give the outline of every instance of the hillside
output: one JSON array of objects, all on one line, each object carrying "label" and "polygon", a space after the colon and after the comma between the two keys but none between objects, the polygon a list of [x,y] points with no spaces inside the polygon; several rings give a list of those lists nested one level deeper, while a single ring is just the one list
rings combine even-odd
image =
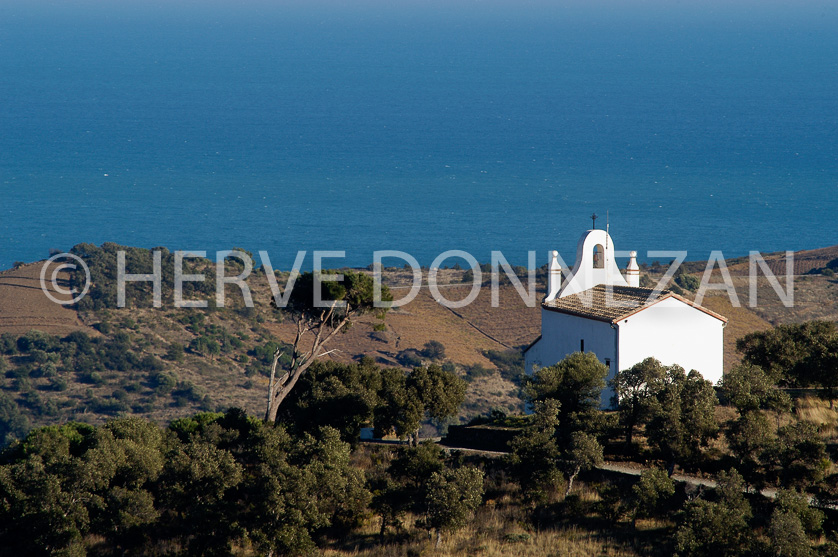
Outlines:
[{"label": "hillside", "polygon": [[[22,334],[31,329],[36,329],[50,334],[65,335],[73,331],[86,329],[85,325],[80,321],[78,313],[70,308],[53,302],[44,295],[40,283],[41,264],[33,263],[10,270],[0,272],[0,333]],[[50,292],[55,298],[63,301],[69,299],[70,295],[58,293],[51,281],[47,280],[46,284]],[[59,287],[65,288],[70,275],[66,271],[59,274]],[[51,276],[51,270],[48,270],[47,277]]]},{"label": "hillside", "polygon": [[[4,406],[20,424],[20,432],[29,426],[73,420],[97,423],[115,415],[137,414],[162,423],[201,410],[218,410],[237,405],[256,415],[263,414],[271,355],[277,342],[293,341],[294,323],[270,307],[270,290],[265,276],[257,271],[248,279],[256,307],[246,309],[236,288],[228,287],[228,308],[175,309],[167,297],[161,310],[152,307],[148,285],[129,285],[129,308],[118,309],[106,303],[105,286],[114,279],[103,274],[94,280],[94,295],[74,310],[49,301],[39,287],[40,264],[35,263],[0,273],[0,331],[3,335],[1,394],[14,405]],[[342,362],[355,361],[366,354],[383,366],[409,367],[430,361],[421,354],[427,342],[438,341],[445,349],[438,363],[449,362],[470,384],[461,420],[499,408],[510,412],[521,408],[515,378],[521,369],[513,356],[540,333],[540,308],[528,307],[510,284],[500,286],[498,307],[492,307],[490,284],[486,281],[473,304],[452,310],[434,301],[426,281],[413,302],[390,311],[383,322],[371,315],[361,317],[347,332],[334,338],[329,357]],[[730,267],[742,306],[734,308],[724,292],[710,292],[702,303],[730,320],[725,332],[725,366],[727,370],[739,360],[734,341],[741,336],[776,324],[818,318],[838,320],[838,282],[827,273],[796,277],[794,308],[785,308],[764,278],[758,281],[760,306],[748,308],[747,261],[731,260]],[[450,300],[465,299],[472,285],[463,283],[464,270],[440,270],[440,292]],[[384,271],[384,281],[399,299],[409,288],[409,273],[395,268]],[[818,262],[806,272],[827,268],[838,248],[801,252],[801,261]],[[215,291],[211,275],[206,286],[198,285],[184,296],[188,299],[211,298]],[[102,266],[115,246],[83,246]],[[130,250],[138,272],[151,266],[147,250]],[[211,262],[196,261],[194,271],[212,272]],[[665,269],[646,268],[647,280],[655,280]],[[73,331],[85,333],[78,344],[65,339]],[[687,268],[700,278],[703,267],[692,263]],[[91,356],[79,356],[82,344]],[[18,349],[21,341],[30,348],[25,352]],[[47,334],[44,338],[28,331],[33,330]],[[72,278],[65,273],[59,276],[65,282]],[[543,295],[543,284],[539,284],[538,299]],[[279,285],[288,278],[280,273]]]}]

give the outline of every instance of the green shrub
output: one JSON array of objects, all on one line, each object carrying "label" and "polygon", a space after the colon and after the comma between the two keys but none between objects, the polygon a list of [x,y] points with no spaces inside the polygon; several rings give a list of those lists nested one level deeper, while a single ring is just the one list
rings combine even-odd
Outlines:
[{"label": "green shrub", "polygon": [[417,351],[413,349],[408,349],[399,353],[396,358],[399,363],[400,364],[405,367],[412,368],[420,367],[422,365],[422,361]]},{"label": "green shrub", "polygon": [[177,384],[177,380],[172,374],[161,372],[155,372],[149,376],[150,386],[157,394],[165,394],[173,391]]},{"label": "green shrub", "polygon": [[421,356],[428,359],[435,360],[443,359],[445,356],[445,347],[440,341],[432,340],[425,343],[423,349],[420,353]]},{"label": "green shrub", "polygon": [[79,381],[83,383],[98,385],[104,384],[104,379],[99,372],[94,371],[92,372],[83,373],[79,375]]},{"label": "green shrub", "polygon": [[675,280],[676,284],[685,290],[693,292],[697,291],[700,286],[700,280],[696,276],[684,273],[676,275]]},{"label": "green shrub", "polygon": [[184,358],[185,349],[183,345],[179,343],[171,343],[167,349],[166,355],[166,359],[171,361],[178,362],[182,362]]},{"label": "green shrub", "polygon": [[493,374],[494,370],[485,367],[478,363],[465,367],[466,377],[467,381],[472,381],[477,378],[482,377],[489,376]]},{"label": "green shrub", "polygon": [[49,386],[52,390],[62,392],[60,391],[65,391],[68,387],[68,382],[64,378],[55,376],[57,377],[50,377],[49,382]]},{"label": "green shrub", "polygon": [[486,350],[482,354],[493,363],[497,368],[501,376],[505,379],[512,381],[519,384],[525,373],[523,352],[520,350]]},{"label": "green shrub", "polygon": [[0,337],[0,353],[7,355],[12,355],[17,354],[17,339],[14,334],[8,333],[3,333]]}]

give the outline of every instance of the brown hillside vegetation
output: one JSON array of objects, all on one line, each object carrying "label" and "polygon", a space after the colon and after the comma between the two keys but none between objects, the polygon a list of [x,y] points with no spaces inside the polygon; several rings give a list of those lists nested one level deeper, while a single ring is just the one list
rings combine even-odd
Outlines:
[{"label": "brown hillside vegetation", "polygon": [[[139,357],[147,355],[161,359],[178,380],[195,387],[194,400],[185,403],[182,397],[172,404],[154,393],[140,374],[114,370],[101,373],[95,381],[78,382],[75,375],[67,375],[67,386],[61,391],[51,390],[49,379],[37,376],[29,379],[40,399],[58,404],[46,420],[53,424],[69,418],[99,423],[105,416],[92,409],[128,392],[130,411],[161,422],[187,415],[199,408],[215,410],[237,405],[256,415],[263,413],[266,363],[257,361],[250,351],[274,338],[287,342],[293,340],[294,326],[290,321],[278,322],[269,305],[270,290],[263,274],[255,272],[248,280],[257,307],[245,315],[240,308],[241,296],[230,286],[226,295],[239,309],[216,311],[150,307],[108,308],[101,312],[80,315],[72,309],[50,301],[40,289],[40,262],[0,273],[0,333],[22,335],[34,329],[61,337],[79,329],[97,337],[100,320],[110,323],[111,331],[128,333]],[[540,283],[535,307],[529,307],[514,287],[507,283],[499,286],[498,307],[492,307],[492,289],[487,274],[474,302],[461,308],[448,308],[433,299],[424,270],[422,290],[410,304],[391,310],[383,322],[371,315],[362,316],[355,325],[329,345],[330,358],[342,362],[356,361],[366,354],[383,366],[412,365],[403,357],[406,352],[418,353],[429,341],[440,341],[446,350],[443,358],[436,361],[457,363],[457,373],[467,374],[470,366],[480,369],[471,379],[461,420],[496,407],[514,410],[519,402],[516,384],[496,372],[485,351],[518,350],[536,338],[540,331],[540,303],[544,285]],[[765,330],[775,324],[818,319],[838,320],[838,280],[827,275],[815,274],[795,277],[795,306],[787,309],[764,277],[758,280],[758,307],[749,308],[747,261],[732,261],[732,273],[741,305],[734,308],[724,291],[709,291],[702,304],[730,319],[725,331],[725,369],[730,369],[741,358],[735,349],[736,340],[753,331]],[[242,347],[214,355],[202,354],[188,348],[208,328],[241,338]],[[465,270],[439,270],[440,293],[453,302],[467,297],[473,285],[463,282]],[[393,268],[384,271],[384,280],[397,300],[407,294],[411,283],[411,272]],[[175,362],[165,356],[173,344],[187,347],[183,358]],[[20,383],[19,397],[26,396],[26,383],[8,376],[3,380],[8,390]],[[838,248],[811,251],[824,265]],[[205,318],[199,327],[189,323],[199,313]],[[688,269],[701,276],[693,263]],[[722,281],[717,270],[712,280]]]},{"label": "brown hillside vegetation", "polygon": [[[808,250],[794,251],[794,275],[800,275],[823,269],[832,261],[838,259],[838,246]],[[784,275],[786,271],[786,256],[785,251],[767,254],[763,254],[763,258],[771,271],[776,275]],[[748,258],[737,258],[728,262],[732,274],[742,274],[747,275],[749,263]]]},{"label": "brown hillside vegetation", "polygon": [[[449,308],[435,301],[426,281],[414,300],[404,306],[391,310],[386,317],[386,331],[372,332],[372,327],[379,322],[374,316],[365,316],[359,320],[359,324],[337,338],[331,346],[339,351],[331,356],[336,360],[348,362],[360,354],[373,356],[382,363],[396,363],[395,354],[406,349],[420,349],[428,341],[437,340],[445,345],[447,359],[461,364],[478,364],[491,367],[491,362],[481,353],[485,350],[513,349],[529,343],[540,332],[540,310],[538,306],[528,307],[514,289],[508,285],[499,287],[499,307],[491,307],[491,285],[483,286],[474,302],[462,308]],[[440,292],[451,302],[465,299],[469,294],[472,285],[464,285],[459,282],[439,286]],[[266,324],[282,341],[292,342],[295,331],[294,323]],[[397,288],[393,291],[396,298],[402,295],[401,290]]]},{"label": "brown hillside vegetation", "polygon": [[[793,275],[794,295],[788,306],[784,302],[787,288],[785,271],[775,277],[779,283],[780,293],[776,291],[769,280],[761,272],[757,273],[755,294],[756,298],[752,305],[750,280],[746,262],[743,267],[738,265],[729,269],[732,282],[736,291],[737,300],[740,305],[772,325],[788,323],[799,323],[817,319],[821,320],[838,321],[838,277],[821,274]],[[727,300],[729,295],[723,290],[710,291],[703,303],[707,302],[711,297],[720,296]],[[722,276],[717,267],[712,274],[710,282],[719,285],[723,284]],[[694,273],[699,279],[703,273]]]}]

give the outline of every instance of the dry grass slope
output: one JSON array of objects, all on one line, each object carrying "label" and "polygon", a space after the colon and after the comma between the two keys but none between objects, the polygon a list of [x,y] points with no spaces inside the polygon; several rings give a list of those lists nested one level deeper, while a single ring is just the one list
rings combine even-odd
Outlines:
[{"label": "dry grass slope", "polygon": [[[42,291],[40,283],[41,263],[33,263],[14,269],[0,272],[0,333],[8,332],[22,334],[32,329],[37,329],[50,334],[65,335],[76,330],[92,331],[83,324],[74,310],[51,301]],[[72,297],[57,292],[49,280],[53,270],[49,268],[46,275],[46,283],[50,291],[55,298],[63,301]],[[58,274],[59,282],[67,280],[69,275],[65,272]]]}]

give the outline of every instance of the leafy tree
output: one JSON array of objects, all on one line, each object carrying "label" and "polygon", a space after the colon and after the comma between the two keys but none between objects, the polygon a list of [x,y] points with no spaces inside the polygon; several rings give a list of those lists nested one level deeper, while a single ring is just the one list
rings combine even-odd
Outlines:
[{"label": "leafy tree", "polygon": [[443,450],[433,442],[423,442],[416,446],[402,447],[389,465],[385,474],[373,482],[374,496],[372,500],[372,506],[382,519],[380,534],[383,536],[388,526],[398,526],[403,515],[408,512],[420,514],[426,510],[425,499],[425,490],[433,474],[442,472],[445,467]]},{"label": "leafy tree", "polygon": [[401,439],[410,437],[414,443],[418,440],[418,431],[423,418],[439,422],[456,415],[465,397],[466,382],[451,372],[445,371],[438,365],[433,364],[427,367],[419,367],[406,374],[398,369],[385,370],[381,372],[381,386],[379,392],[379,403],[375,411],[375,427],[378,434],[384,434],[394,430]]},{"label": "leafy tree", "polygon": [[224,501],[243,480],[244,469],[231,453],[211,442],[197,438],[175,448],[167,457],[167,464],[161,479],[161,493],[167,506],[178,509],[178,515],[172,522],[178,533],[188,542],[191,552],[205,554],[216,548],[216,552],[223,552],[233,535],[223,517],[228,510]]},{"label": "leafy tree", "polygon": [[370,358],[356,364],[347,364],[319,361],[312,365],[286,400],[277,416],[279,421],[295,431],[308,431],[323,426],[329,426],[338,430],[343,440],[352,443],[357,442],[360,437],[361,428],[372,423],[375,409],[379,403],[378,396],[381,389],[381,371]]},{"label": "leafy tree", "polygon": [[781,325],[767,331],[752,333],[737,341],[737,349],[742,352],[744,361],[760,367],[777,381],[788,386],[806,387],[813,385],[823,387],[831,407],[838,384],[838,374],[834,373],[838,360],[838,329],[834,323],[826,321],[813,321],[800,324]]},{"label": "leafy tree", "polygon": [[152,554],[165,545],[192,554],[229,555],[235,546],[249,545],[262,554],[295,554],[314,551],[316,539],[327,533],[338,537],[361,521],[370,499],[362,473],[350,464],[350,448],[333,428],[325,428],[295,438],[280,426],[268,425],[235,409],[223,414],[199,414],[191,418],[175,420],[167,430],[141,419],[118,419],[99,427],[77,424],[36,429],[23,440],[5,450],[0,461],[0,545],[8,554],[84,554],[95,539],[97,554]]},{"label": "leafy tree", "polygon": [[658,393],[654,412],[646,428],[649,441],[669,463],[670,475],[676,463],[693,460],[699,456],[701,451],[718,432],[718,426],[715,420],[715,408],[717,401],[712,385],[694,370],[687,374],[677,364],[668,368],[665,383]]},{"label": "leafy tree", "polygon": [[667,373],[667,369],[657,359],[649,357],[628,369],[617,372],[610,383],[615,393],[613,404],[619,411],[620,421],[624,429],[626,442],[628,446],[632,445],[634,431],[637,425],[644,423],[650,418],[658,402],[657,398],[660,390],[663,388]]},{"label": "leafy tree", "polygon": [[0,354],[13,355],[17,353],[17,339],[14,334],[8,333],[3,333],[0,337]]},{"label": "leafy tree", "polygon": [[213,358],[221,353],[221,346],[216,339],[206,336],[201,336],[191,341],[189,345],[190,350],[196,353],[209,356]]},{"label": "leafy tree", "polygon": [[694,275],[688,274],[682,271],[677,273],[674,280],[677,285],[685,290],[693,292],[697,291],[700,286],[700,279]]},{"label": "leafy tree", "polygon": [[161,395],[170,393],[177,385],[177,379],[172,373],[156,372],[149,377],[149,382],[150,386],[157,394]]},{"label": "leafy tree", "polygon": [[574,431],[591,431],[597,428],[602,389],[606,386],[605,381],[609,369],[592,353],[575,352],[555,365],[539,369],[524,385],[524,392],[527,399],[531,404],[552,399],[559,403],[559,413],[558,418],[567,437]]},{"label": "leafy tree", "polygon": [[758,411],[750,411],[742,414],[739,418],[728,425],[726,435],[730,450],[737,459],[743,476],[748,484],[760,488],[765,484],[767,472],[771,457],[770,452],[775,443],[770,424],[764,414]]},{"label": "leafy tree", "polygon": [[568,476],[565,496],[569,495],[574,481],[580,472],[602,464],[603,458],[603,449],[597,440],[593,435],[580,431],[576,431],[571,436],[571,443],[565,458],[567,476]]},{"label": "leafy tree", "polygon": [[717,502],[700,499],[690,501],[685,507],[681,523],[675,535],[677,554],[701,557],[715,557],[719,555],[732,556],[744,555],[748,552],[753,542],[749,521],[752,516],[751,508],[743,494],[745,487],[744,481],[734,468],[727,472],[722,472],[718,475]]},{"label": "leafy tree", "polygon": [[806,422],[799,422],[782,427],[779,431],[774,445],[770,448],[769,453],[773,467],[773,478],[784,486],[806,488],[820,481],[830,466],[830,462],[826,453],[826,446],[814,425]]},{"label": "leafy tree", "polygon": [[465,397],[466,383],[453,373],[444,371],[437,365],[429,365],[431,366],[414,369],[407,377],[406,387],[411,395],[422,402],[427,417],[433,420],[441,421],[456,414]]},{"label": "leafy tree", "polygon": [[22,438],[27,432],[29,428],[29,422],[26,416],[21,413],[20,409],[14,399],[5,392],[0,392],[0,446],[4,446],[16,439]]},{"label": "leafy tree", "polygon": [[[173,422],[172,427],[187,446],[197,444],[197,456],[216,450],[216,456],[206,462],[216,462],[215,469],[198,465],[188,468],[174,467],[182,473],[174,478],[184,488],[166,491],[178,494],[178,516],[189,524],[177,524],[176,532],[187,541],[192,552],[230,554],[230,544],[245,535],[261,553],[296,554],[314,551],[316,537],[327,529],[340,529],[356,522],[369,502],[370,493],[365,489],[361,472],[350,465],[350,446],[341,441],[338,431],[328,427],[294,437],[283,427],[265,424],[235,409],[223,414],[199,414],[192,418]],[[207,493],[201,493],[202,484],[207,484]]]},{"label": "leafy tree", "polygon": [[[363,313],[377,312],[382,318],[387,308],[375,308],[374,283],[372,277],[362,273],[347,270],[343,272],[342,282],[320,280],[324,277],[306,273],[298,277],[289,296],[286,310],[294,316],[297,330],[291,356],[289,369],[277,377],[276,368],[282,354],[279,349],[275,352],[271,367],[266,421],[275,421],[279,407],[314,361],[328,353],[325,348],[334,336],[347,328],[355,317]],[[382,286],[381,301],[391,301],[392,297],[386,286]],[[319,297],[326,307],[316,307],[315,302],[315,288],[320,288]]]},{"label": "leafy tree", "polygon": [[375,434],[380,437],[395,431],[396,435],[403,439],[412,434],[418,429],[424,415],[424,404],[407,389],[407,375],[403,370],[395,368],[381,370],[381,385],[378,394],[378,404],[374,413]]},{"label": "leafy tree", "polygon": [[775,506],[778,511],[791,514],[798,518],[802,527],[808,536],[818,536],[823,532],[824,513],[818,509],[810,505],[808,497],[805,493],[791,489],[780,489],[777,493],[775,500]]},{"label": "leafy tree", "polygon": [[765,373],[763,369],[752,364],[742,364],[735,367],[725,374],[721,381],[722,390],[726,398],[741,412],[752,410],[757,410],[763,407],[770,393],[776,386],[776,382]]},{"label": "leafy tree", "polygon": [[425,497],[427,506],[426,523],[428,527],[436,530],[436,547],[440,545],[443,531],[455,531],[465,526],[471,516],[482,500],[484,475],[481,470],[471,467],[463,467],[457,469],[440,472],[434,472],[429,479]]},{"label": "leafy tree", "polygon": [[675,492],[674,482],[664,470],[653,468],[644,471],[641,475],[640,479],[632,488],[632,496],[634,504],[633,520],[635,524],[638,517],[651,517],[660,515]]},{"label": "leafy tree", "polygon": [[776,379],[768,374],[761,368],[752,364],[745,363],[731,369],[721,380],[721,385],[725,398],[731,402],[738,410],[742,414],[763,409],[773,411],[776,415],[778,430],[781,415],[790,411],[792,406],[790,397],[778,388]]},{"label": "leafy tree", "polygon": [[814,554],[799,517],[795,515],[777,508],[772,514],[769,527],[769,534],[774,555],[778,557],[807,557]]},{"label": "leafy tree", "polygon": [[537,504],[546,503],[565,483],[563,474],[559,465],[562,453],[559,443],[559,402],[553,399],[535,403],[534,423],[510,442],[511,453],[509,457],[509,463],[512,471],[522,488],[526,502]]},{"label": "leafy tree", "polygon": [[0,539],[5,550],[11,554],[83,553],[83,538],[89,529],[90,513],[86,504],[92,499],[95,486],[87,480],[96,479],[76,461],[73,454],[91,440],[94,428],[77,424],[34,429],[21,443],[16,445],[5,455],[9,462],[0,468]]},{"label": "leafy tree", "polygon": [[184,359],[184,346],[179,343],[171,343],[167,349],[166,355],[166,359],[176,362],[182,362]]}]

